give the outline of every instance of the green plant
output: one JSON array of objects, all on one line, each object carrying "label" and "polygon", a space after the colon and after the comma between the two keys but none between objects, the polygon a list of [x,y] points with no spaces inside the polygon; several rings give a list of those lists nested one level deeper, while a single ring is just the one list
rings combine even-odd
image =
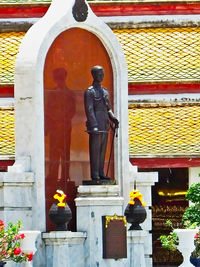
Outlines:
[{"label": "green plant", "polygon": [[186,195],[186,199],[193,202],[194,203],[200,203],[200,183],[195,183],[197,184],[192,184],[188,190]]},{"label": "green plant", "polygon": [[200,205],[193,205],[189,207],[185,210],[185,211],[182,218],[183,222],[188,221],[192,222],[190,223],[194,223],[196,222],[199,227],[200,223]]},{"label": "green plant", "polygon": [[188,221],[190,221],[191,225],[193,223],[197,223],[198,226],[200,226],[200,183],[195,183],[197,184],[192,184],[188,190],[186,195],[186,199],[189,201],[191,201],[194,205],[189,206],[184,213],[182,218],[183,220],[183,222]]},{"label": "green plant", "polygon": [[177,250],[178,241],[178,237],[176,233],[175,234],[174,229],[171,221],[169,220],[166,221],[167,226],[171,227],[172,229],[172,231],[168,234],[170,235],[161,235],[159,239],[161,242],[162,247],[167,249],[173,251]]},{"label": "green plant", "polygon": [[20,240],[22,240],[25,236],[24,234],[20,234],[18,233],[21,228],[21,221],[18,221],[17,224],[9,223],[7,228],[2,220],[0,220],[0,261],[11,260],[15,262],[31,261],[33,257],[33,253],[26,254],[22,252],[21,248],[20,247]]},{"label": "green plant", "polygon": [[[161,242],[162,247],[167,249],[173,251],[177,250],[178,242],[179,244],[178,236],[174,231],[174,229],[171,221],[167,219],[166,224],[169,228],[170,226],[172,230],[169,234],[170,235],[161,235],[159,238],[159,239]],[[195,223],[191,224],[190,221],[185,221],[184,224],[185,228],[188,229],[195,229],[197,227],[197,223]],[[200,250],[200,247],[199,248]]]}]

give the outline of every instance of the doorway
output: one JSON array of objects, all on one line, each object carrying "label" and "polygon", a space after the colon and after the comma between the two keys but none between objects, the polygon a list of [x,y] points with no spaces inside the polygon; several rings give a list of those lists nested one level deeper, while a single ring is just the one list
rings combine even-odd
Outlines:
[{"label": "doorway", "polygon": [[153,266],[159,267],[174,266],[179,266],[183,260],[180,251],[172,252],[166,249],[162,248],[159,239],[160,235],[169,234],[171,228],[165,224],[168,219],[171,221],[174,228],[179,228],[183,227],[182,220],[182,216],[185,210],[188,205],[188,201],[186,201],[185,196],[186,192],[188,188],[188,168],[156,168],[152,169],[140,169],[140,171],[154,171],[158,172],[158,182],[152,188],[152,228],[153,262]]}]

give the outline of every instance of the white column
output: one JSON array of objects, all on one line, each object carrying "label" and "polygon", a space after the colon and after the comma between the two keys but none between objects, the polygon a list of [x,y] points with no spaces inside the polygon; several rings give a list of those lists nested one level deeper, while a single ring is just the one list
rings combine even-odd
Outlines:
[{"label": "white column", "polygon": [[128,258],[130,258],[130,266],[128,267],[144,267],[148,266],[149,267],[145,262],[144,251],[144,247],[145,239],[147,235],[147,231],[143,231],[139,230],[141,231],[128,231],[127,235],[128,245]]},{"label": "white column", "polygon": [[200,167],[192,167],[188,168],[189,184],[189,188],[191,184],[200,182],[200,175],[199,177],[200,173]]}]

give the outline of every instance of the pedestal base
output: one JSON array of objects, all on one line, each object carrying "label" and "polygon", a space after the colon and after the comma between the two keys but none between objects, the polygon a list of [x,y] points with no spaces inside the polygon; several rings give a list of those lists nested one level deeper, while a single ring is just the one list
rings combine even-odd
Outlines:
[{"label": "pedestal base", "polygon": [[117,214],[118,216],[123,215],[123,199],[120,195],[119,185],[101,185],[96,186],[94,185],[92,186],[79,186],[78,190],[79,196],[76,200],[77,212],[77,230],[83,232],[87,232],[87,238],[84,243],[84,253],[85,259],[84,267],[91,267],[95,266],[106,267],[122,267],[126,266],[131,267],[142,267],[151,266],[145,264],[144,251],[144,244],[146,240],[147,232],[142,230],[140,231],[128,231],[127,236],[127,258],[121,258],[116,260],[112,258],[103,258],[103,244],[102,235],[103,231],[102,216],[111,216]]},{"label": "pedestal base", "polygon": [[46,249],[46,266],[51,267],[61,267],[59,266],[68,267],[76,267],[78,266],[83,267],[85,266],[84,261],[84,245],[83,245],[86,238],[86,233],[75,232],[65,231],[53,231],[49,233],[43,233],[43,239],[45,243]]},{"label": "pedestal base", "polygon": [[129,267],[139,267],[137,266],[145,267],[147,266],[145,262],[144,251],[144,244],[146,239],[147,233],[147,232],[142,230],[138,231],[134,230],[135,231],[128,231],[127,235],[128,245],[128,249]]},{"label": "pedestal base", "polygon": [[83,180],[82,184],[85,185],[114,185],[116,184],[116,180],[110,179],[101,179],[97,180]]},{"label": "pedestal base", "polygon": [[118,259],[117,261],[114,259],[103,259],[103,241],[102,239],[103,235],[102,216],[112,216],[116,213],[119,217],[123,215],[123,199],[120,194],[119,186],[115,185],[99,185],[85,186],[87,185],[78,187],[79,197],[75,199],[77,210],[77,230],[83,232],[87,232],[87,238],[84,244],[85,250],[85,267],[91,267],[95,266],[106,267],[112,267],[116,266],[120,267],[129,266],[126,258]]}]

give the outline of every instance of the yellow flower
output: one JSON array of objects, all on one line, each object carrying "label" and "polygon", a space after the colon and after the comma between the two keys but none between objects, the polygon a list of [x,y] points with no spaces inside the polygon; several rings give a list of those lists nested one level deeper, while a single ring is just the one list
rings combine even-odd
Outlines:
[{"label": "yellow flower", "polygon": [[142,194],[141,194],[139,190],[135,190],[130,192],[130,198],[133,199],[129,201],[129,204],[134,205],[135,203],[134,199],[138,199],[144,207],[146,204],[147,203],[143,202]]},{"label": "yellow flower", "polygon": [[10,249],[6,252],[10,255],[12,254],[12,249]]}]

